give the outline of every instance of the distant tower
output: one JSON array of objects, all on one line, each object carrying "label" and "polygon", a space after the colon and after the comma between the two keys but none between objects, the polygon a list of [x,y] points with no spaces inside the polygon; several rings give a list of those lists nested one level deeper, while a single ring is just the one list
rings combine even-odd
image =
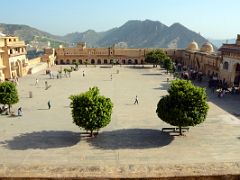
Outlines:
[{"label": "distant tower", "polygon": [[86,47],[86,42],[79,42],[77,45],[78,48],[85,49]]},{"label": "distant tower", "polygon": [[237,37],[236,44],[239,45],[240,45],[240,34],[238,34]]}]

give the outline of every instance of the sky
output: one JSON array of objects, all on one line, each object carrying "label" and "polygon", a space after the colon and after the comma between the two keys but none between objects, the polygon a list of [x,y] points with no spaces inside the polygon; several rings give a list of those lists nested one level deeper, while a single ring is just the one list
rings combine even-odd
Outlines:
[{"label": "sky", "polygon": [[225,39],[236,38],[237,34],[240,33],[240,0],[0,0],[1,11],[0,12],[0,23],[17,24],[24,24],[57,35],[63,35],[74,32],[83,32],[89,29],[92,29],[98,32],[105,31],[115,27],[120,27],[129,20],[145,20],[147,19],[160,22],[168,26],[176,22],[177,22],[209,39]]}]

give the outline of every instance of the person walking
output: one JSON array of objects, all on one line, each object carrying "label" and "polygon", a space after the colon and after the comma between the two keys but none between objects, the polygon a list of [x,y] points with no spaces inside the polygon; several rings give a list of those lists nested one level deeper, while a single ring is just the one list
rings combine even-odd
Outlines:
[{"label": "person walking", "polygon": [[22,107],[19,107],[18,110],[18,116],[22,116]]},{"label": "person walking", "polygon": [[138,96],[136,95],[134,104],[138,104],[139,103],[138,100]]},{"label": "person walking", "polygon": [[48,83],[49,82],[45,81],[45,90],[49,89],[48,88]]},{"label": "person walking", "polygon": [[51,104],[50,99],[47,104],[48,104],[48,109],[51,109]]},{"label": "person walking", "polygon": [[85,74],[83,70],[83,77],[85,77]]},{"label": "person walking", "polygon": [[36,78],[35,82],[35,86],[38,85],[38,78]]}]

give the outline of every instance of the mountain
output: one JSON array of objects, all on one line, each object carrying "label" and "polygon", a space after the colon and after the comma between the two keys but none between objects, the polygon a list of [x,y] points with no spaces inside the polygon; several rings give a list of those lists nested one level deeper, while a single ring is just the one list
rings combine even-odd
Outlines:
[{"label": "mountain", "polygon": [[62,41],[60,36],[56,36],[51,34],[26,25],[8,24],[6,24],[0,23],[0,32],[7,34],[15,35],[19,37],[23,40],[28,44],[29,43],[31,44],[32,41],[36,41],[36,38],[40,44],[43,43],[47,45],[48,41],[52,43],[52,44],[57,43],[59,44],[61,41],[61,43],[64,41]]},{"label": "mountain", "polygon": [[103,35],[103,33],[98,33],[93,30],[90,30],[86,31],[82,33],[77,32],[68,34],[62,37],[61,39],[72,44],[75,44],[79,42],[87,42],[88,47],[94,47],[98,46],[97,42],[100,40]]},{"label": "mountain", "polygon": [[189,43],[194,39],[200,45],[207,41],[204,37],[188,29],[179,23],[174,24],[169,27],[157,21],[144,20],[146,21],[129,21],[122,26],[118,28],[116,28],[112,31],[104,36],[98,43],[101,46],[105,46],[117,43],[118,42],[126,42],[130,48],[136,47],[138,48],[149,47],[176,48],[186,48]]},{"label": "mountain", "polygon": [[[6,34],[14,34],[19,36],[24,40],[28,42],[36,41],[36,36],[38,37],[37,42],[44,40],[45,43],[48,39],[52,44],[58,44],[62,42],[70,43],[68,45],[75,45],[78,41],[87,42],[87,47],[108,47],[119,43],[127,45],[131,48],[150,48],[154,47],[171,48],[186,48],[189,43],[194,39],[200,46],[208,40],[198,34],[190,30],[184,26],[179,23],[175,23],[169,27],[165,25],[158,21],[144,20],[146,21],[130,20],[121,26],[109,30],[104,32],[97,32],[93,30],[89,30],[84,32],[77,32],[68,34],[64,36],[56,36],[46,32],[24,25],[20,25],[0,24],[0,31]],[[54,43],[55,40],[58,43]]]},{"label": "mountain", "polygon": [[107,46],[120,42],[125,42],[127,43],[129,47],[151,47],[153,42],[156,37],[161,36],[161,32],[167,28],[167,26],[161,23],[160,22],[147,20],[143,21],[131,20],[133,21],[129,21],[122,26],[118,28],[113,29],[106,33],[105,36],[97,43],[101,46]]}]

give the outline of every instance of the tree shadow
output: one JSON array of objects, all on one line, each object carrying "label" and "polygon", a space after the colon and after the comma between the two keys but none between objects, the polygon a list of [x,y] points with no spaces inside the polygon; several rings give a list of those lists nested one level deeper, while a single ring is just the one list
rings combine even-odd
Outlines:
[{"label": "tree shadow", "polygon": [[27,133],[17,136],[10,140],[7,140],[0,142],[0,144],[2,144],[7,148],[13,150],[18,150],[37,149],[41,149],[60,148],[73,146],[76,144],[80,141],[80,133],[73,132],[69,131],[43,131],[39,132],[35,132]]},{"label": "tree shadow", "polygon": [[158,76],[163,74],[161,73],[149,73],[147,74],[143,74],[141,75],[150,76]]},{"label": "tree shadow", "polygon": [[152,88],[155,90],[168,90],[170,86],[171,85],[167,83],[163,83],[158,87]]},{"label": "tree shadow", "polygon": [[87,141],[93,146],[100,149],[109,149],[113,150],[120,149],[140,149],[153,148],[157,148],[165,146],[171,143],[171,141],[175,138],[171,136],[170,137],[169,133],[163,132],[159,130],[149,129],[122,129],[118,130],[104,132],[101,132],[96,138],[92,139],[88,139]]}]

